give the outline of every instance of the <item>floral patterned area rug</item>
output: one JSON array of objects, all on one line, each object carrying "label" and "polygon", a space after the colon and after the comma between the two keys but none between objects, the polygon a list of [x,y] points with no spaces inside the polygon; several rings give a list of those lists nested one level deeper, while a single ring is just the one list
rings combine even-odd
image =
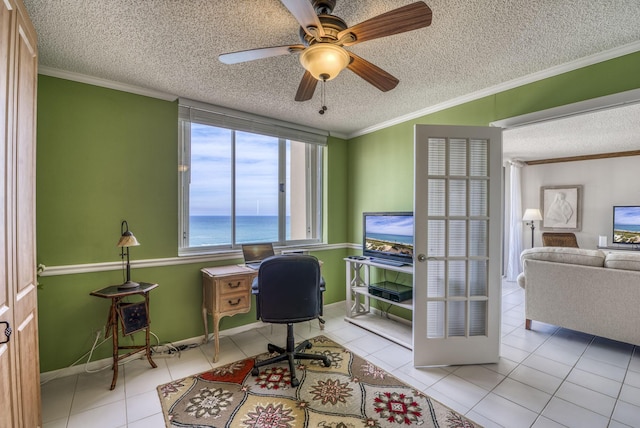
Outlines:
[{"label": "floral patterned area rug", "polygon": [[[166,427],[185,427],[292,428],[311,427],[315,428],[422,427],[474,428],[479,426],[466,418],[409,386],[324,336],[309,339],[313,347],[305,352],[325,354],[333,364],[326,368],[321,361],[301,360],[295,371],[300,385],[292,388],[290,373],[287,362],[261,367],[258,376],[250,375],[255,361],[251,358],[216,368],[210,371],[158,386]],[[267,358],[266,352],[257,359]]]}]

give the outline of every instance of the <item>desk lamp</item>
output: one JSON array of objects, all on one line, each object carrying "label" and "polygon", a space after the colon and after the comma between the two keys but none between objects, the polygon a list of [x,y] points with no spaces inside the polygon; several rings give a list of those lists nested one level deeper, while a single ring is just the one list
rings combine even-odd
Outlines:
[{"label": "desk lamp", "polygon": [[126,281],[117,288],[121,289],[129,289],[138,287],[139,283],[131,281],[130,274],[130,270],[129,247],[134,246],[138,246],[140,244],[135,237],[131,231],[129,230],[127,221],[125,219],[121,224],[121,236],[116,246],[121,248],[121,257],[124,261],[125,253],[126,251]]},{"label": "desk lamp", "polygon": [[534,230],[535,228],[534,221],[538,220],[538,221],[542,220],[542,216],[539,209],[526,209],[524,214],[523,219],[526,225],[530,225],[531,229],[531,247],[534,248]]}]

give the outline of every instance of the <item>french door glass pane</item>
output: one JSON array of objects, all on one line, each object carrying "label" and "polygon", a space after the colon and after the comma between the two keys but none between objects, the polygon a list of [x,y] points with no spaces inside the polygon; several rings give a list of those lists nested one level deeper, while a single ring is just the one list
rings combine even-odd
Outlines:
[{"label": "french door glass pane", "polygon": [[259,242],[278,242],[278,193],[279,189],[278,172],[278,138],[237,131],[236,136],[236,243]]},{"label": "french door glass pane", "polygon": [[488,140],[472,140],[470,142],[470,161],[469,176],[479,176],[484,177],[488,176],[488,150],[489,144]]},{"label": "french door glass pane", "polygon": [[428,257],[443,257],[445,254],[445,234],[446,228],[444,220],[430,220],[428,223]]},{"label": "french door glass pane", "polygon": [[449,175],[454,176],[467,176],[467,159],[466,155],[467,151],[467,141],[458,139],[451,139],[450,142],[449,171]]},{"label": "french door glass pane", "polygon": [[465,310],[466,302],[462,301],[448,301],[448,312],[447,316],[448,324],[448,336],[451,337],[461,336],[465,336],[466,316]]},{"label": "french door glass pane", "polygon": [[445,293],[445,287],[444,289],[445,279],[445,265],[444,261],[438,261],[428,260],[427,285],[427,296],[430,298],[439,298],[444,297]]},{"label": "french door glass pane", "polygon": [[446,141],[443,139],[430,139],[428,149],[428,174],[437,176],[438,175],[443,176],[446,172]]},{"label": "french door glass pane", "polygon": [[429,194],[428,205],[428,216],[444,216],[446,207],[445,200],[445,194],[446,190],[445,185],[445,180],[437,179],[433,179],[428,181],[428,190]]},{"label": "french door glass pane", "polygon": [[467,216],[467,184],[466,180],[451,180],[449,187],[449,216]]},{"label": "french door glass pane", "polygon": [[486,180],[470,180],[469,184],[470,188],[469,196],[470,204],[470,216],[487,216],[488,192],[488,184]]},{"label": "french door glass pane", "polygon": [[488,274],[487,269],[488,269],[486,260],[473,260],[469,262],[469,270],[470,292],[470,296],[487,296],[487,283],[488,279],[487,276]]},{"label": "french door glass pane", "polygon": [[448,297],[462,297],[466,295],[466,261],[449,261],[448,280]]},{"label": "french door glass pane", "polygon": [[444,338],[444,318],[445,310],[444,312],[445,304],[443,301],[428,301],[427,304],[427,338]]},{"label": "french door glass pane", "polygon": [[487,231],[488,220],[469,220],[469,233],[470,237],[469,242],[469,256],[487,256],[487,237],[488,229]]},{"label": "french door glass pane", "polygon": [[469,301],[470,317],[470,321],[469,336],[481,336],[486,335],[487,311],[487,301]]},{"label": "french door glass pane", "polygon": [[464,257],[467,253],[467,232],[466,227],[468,223],[464,220],[451,220],[449,223],[449,235],[448,239],[449,243],[449,257]]}]

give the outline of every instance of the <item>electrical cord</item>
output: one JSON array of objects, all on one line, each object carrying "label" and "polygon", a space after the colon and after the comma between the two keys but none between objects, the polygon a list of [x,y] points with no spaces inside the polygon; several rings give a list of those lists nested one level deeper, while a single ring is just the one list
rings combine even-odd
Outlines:
[{"label": "electrical cord", "polygon": [[[84,372],[94,374],[112,367],[112,363],[96,369],[90,369],[88,368],[95,350],[104,343],[108,341],[111,336],[105,338],[98,343],[102,331],[97,331],[95,339],[89,351],[88,351],[67,367],[69,368],[74,367],[86,357],[87,357],[84,367]],[[158,337],[155,333],[151,332],[149,333],[154,336],[157,344],[155,348],[151,347],[152,353],[166,353],[173,357],[176,355],[180,356],[180,351],[199,346],[195,344],[175,346],[171,343],[161,345]],[[142,355],[132,355],[128,359],[119,361],[119,365],[123,365],[135,360],[145,357]],[[59,370],[59,372],[44,380],[41,380],[40,385],[44,385],[62,375],[63,371]],[[167,346],[169,349],[165,351],[159,350],[159,346]]]}]

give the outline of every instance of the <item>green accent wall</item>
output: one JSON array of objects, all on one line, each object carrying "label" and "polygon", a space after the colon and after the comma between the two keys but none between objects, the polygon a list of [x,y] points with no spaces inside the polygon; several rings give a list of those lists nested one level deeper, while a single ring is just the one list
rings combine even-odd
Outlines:
[{"label": "green accent wall", "polygon": [[[47,76],[40,75],[38,87],[37,157],[37,261],[49,267],[120,262],[120,252],[116,245],[120,235],[121,220],[125,220],[142,245],[130,249],[132,260],[171,259],[177,258],[178,236],[178,104],[151,98]],[[110,271],[39,277],[38,301],[41,372],[65,368],[91,349],[96,333],[106,325],[110,300],[88,295],[91,291],[122,282],[122,271]],[[203,335],[201,308],[201,267],[241,262],[240,260],[162,266],[150,268],[132,268],[132,279],[161,284],[150,295],[151,329],[162,342],[173,342]],[[346,243],[346,141],[330,137],[325,155],[325,182],[324,233],[328,243]],[[323,273],[328,285],[324,298],[327,303],[345,300],[343,258],[348,254],[345,248],[312,253],[323,261]],[[255,322],[256,318],[254,311],[221,320],[221,330]],[[95,351],[93,361],[111,356],[111,344],[108,340]],[[142,334],[135,334],[136,343],[143,339]]]},{"label": "green accent wall", "polygon": [[[119,261],[118,241],[121,220],[126,219],[142,246],[130,249],[133,260],[168,259],[177,257],[178,156],[178,115],[176,103],[41,75],[38,87],[37,156],[37,240],[38,262],[50,266],[78,265]],[[348,140],[330,137],[325,155],[324,212],[324,237],[328,244],[361,243],[363,211],[411,210],[413,205],[413,130],[415,124],[487,125],[493,121],[640,87],[640,53],[634,53],[480,99]],[[40,277],[42,285],[38,293],[41,372],[65,368],[88,352],[98,330],[106,324],[109,301],[88,295],[91,291],[122,281],[121,271],[100,272]],[[240,261],[231,260],[225,262],[184,264],[135,269],[134,279],[157,282],[161,285],[150,294],[152,330],[162,342],[182,340],[202,335],[200,268]],[[323,263],[323,274],[327,282],[326,303],[338,302],[345,299],[345,267],[342,258],[354,252],[347,247],[313,252]],[[220,327],[226,329],[254,322],[254,312],[223,319]],[[93,359],[107,358],[111,355],[110,342],[98,347]],[[410,313],[392,308],[392,313],[409,318]]]},{"label": "green accent wall", "polygon": [[415,124],[488,126],[494,121],[620,92],[640,88],[640,52],[634,53],[525,85],[427,115],[381,130],[348,140],[348,181],[350,191],[348,209],[348,242],[360,242],[362,233],[362,212],[384,210],[408,210],[412,209],[413,193],[413,132]]}]

